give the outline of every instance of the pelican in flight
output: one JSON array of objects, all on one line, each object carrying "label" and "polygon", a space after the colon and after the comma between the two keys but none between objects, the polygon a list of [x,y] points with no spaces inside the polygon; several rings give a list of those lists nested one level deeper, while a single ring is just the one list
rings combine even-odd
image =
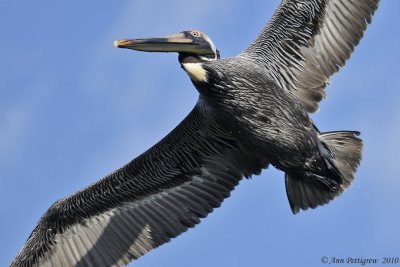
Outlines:
[{"label": "pelican in flight", "polygon": [[130,262],[193,227],[223,202],[243,177],[250,177],[270,165],[284,172],[287,197],[293,213],[326,204],[350,186],[361,158],[362,142],[355,131],[320,132],[308,115],[318,109],[318,104],[325,96],[324,90],[331,76],[343,66],[359,42],[377,7],[379,0],[283,0],[270,21],[251,45],[236,57],[221,59],[216,46],[207,35],[197,30],[186,31],[166,37],[115,41],[115,47],[152,52],[178,52],[180,64],[199,93],[198,101],[188,116],[169,134],[157,144],[115,172],[74,194],[55,202],[41,218],[11,266],[76,266],[83,267],[124,266]]}]

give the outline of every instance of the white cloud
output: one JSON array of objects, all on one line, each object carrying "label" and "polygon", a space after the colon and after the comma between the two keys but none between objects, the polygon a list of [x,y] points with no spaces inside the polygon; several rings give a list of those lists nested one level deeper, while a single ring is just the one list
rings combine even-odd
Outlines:
[{"label": "white cloud", "polygon": [[0,161],[2,164],[6,164],[6,160],[12,158],[16,152],[24,143],[31,131],[31,129],[35,127],[35,115],[41,105],[48,95],[49,89],[53,83],[50,78],[41,77],[38,81],[32,84],[27,93],[19,97],[18,102],[14,102],[10,107],[4,110],[0,114]]}]

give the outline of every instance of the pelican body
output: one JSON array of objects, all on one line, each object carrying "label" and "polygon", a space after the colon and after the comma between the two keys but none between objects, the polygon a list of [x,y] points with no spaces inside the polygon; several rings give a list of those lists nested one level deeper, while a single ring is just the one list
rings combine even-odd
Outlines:
[{"label": "pelican body", "polygon": [[207,35],[195,29],[160,38],[118,40],[113,44],[117,47],[150,52],[178,52],[180,65],[186,72],[199,93],[199,98],[193,110],[172,132],[150,149],[120,169],[76,193],[54,203],[42,217],[11,266],[123,266],[197,224],[224,201],[242,178],[258,174],[270,164],[285,173],[286,193],[293,213],[328,203],[350,186],[361,158],[362,142],[356,131],[320,132],[309,117],[309,113],[317,111],[319,102],[325,97],[324,89],[330,77],[343,66],[360,40],[378,5],[378,0],[283,0],[273,17],[254,42],[244,51],[236,57],[221,59],[215,45]]}]

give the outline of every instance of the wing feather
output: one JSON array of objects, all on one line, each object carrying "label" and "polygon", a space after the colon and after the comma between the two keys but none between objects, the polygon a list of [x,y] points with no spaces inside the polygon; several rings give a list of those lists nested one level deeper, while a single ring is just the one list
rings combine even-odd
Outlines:
[{"label": "wing feather", "polygon": [[299,100],[307,111],[314,112],[318,109],[318,104],[325,96],[324,89],[329,82],[329,77],[343,67],[360,41],[366,28],[378,6],[379,0],[283,0],[270,21],[255,41],[240,55],[252,58],[264,65],[268,70],[271,76],[283,89],[288,90]]},{"label": "wing feather", "polygon": [[172,132],[155,146],[121,169],[79,192],[71,196],[56,202],[42,217],[21,251],[10,266],[65,266],[88,267],[123,266],[135,259],[193,227],[223,202],[245,174],[257,173],[263,166],[258,166],[254,169],[254,162],[250,162],[252,156],[241,150],[235,139],[225,132],[208,115],[199,103],[189,116]]}]

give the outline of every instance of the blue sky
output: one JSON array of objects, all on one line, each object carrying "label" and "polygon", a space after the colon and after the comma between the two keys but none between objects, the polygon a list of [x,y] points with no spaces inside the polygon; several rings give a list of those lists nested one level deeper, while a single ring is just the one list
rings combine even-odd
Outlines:
[{"label": "blue sky", "polygon": [[[41,216],[53,202],[86,186],[123,165],[157,142],[178,124],[196,103],[197,93],[185,73],[180,69],[176,54],[150,54],[112,48],[114,39],[160,36],[194,28],[204,31],[212,38],[224,57],[234,56],[247,47],[268,20],[279,1],[204,0],[191,2],[182,0],[158,1],[69,1],[57,2],[48,0],[24,2],[7,0],[0,3],[0,199],[0,266],[7,266],[19,250]],[[244,180],[224,203],[198,226],[135,262],[136,267],[163,266],[321,266],[321,257],[360,257],[369,258],[398,257],[400,242],[399,182],[400,146],[400,81],[399,77],[400,47],[398,11],[400,2],[384,0],[351,61],[333,79],[319,113],[311,116],[321,130],[360,130],[365,144],[362,163],[353,186],[339,198],[328,205],[293,216],[286,198],[282,173],[271,168],[250,180]]]}]

